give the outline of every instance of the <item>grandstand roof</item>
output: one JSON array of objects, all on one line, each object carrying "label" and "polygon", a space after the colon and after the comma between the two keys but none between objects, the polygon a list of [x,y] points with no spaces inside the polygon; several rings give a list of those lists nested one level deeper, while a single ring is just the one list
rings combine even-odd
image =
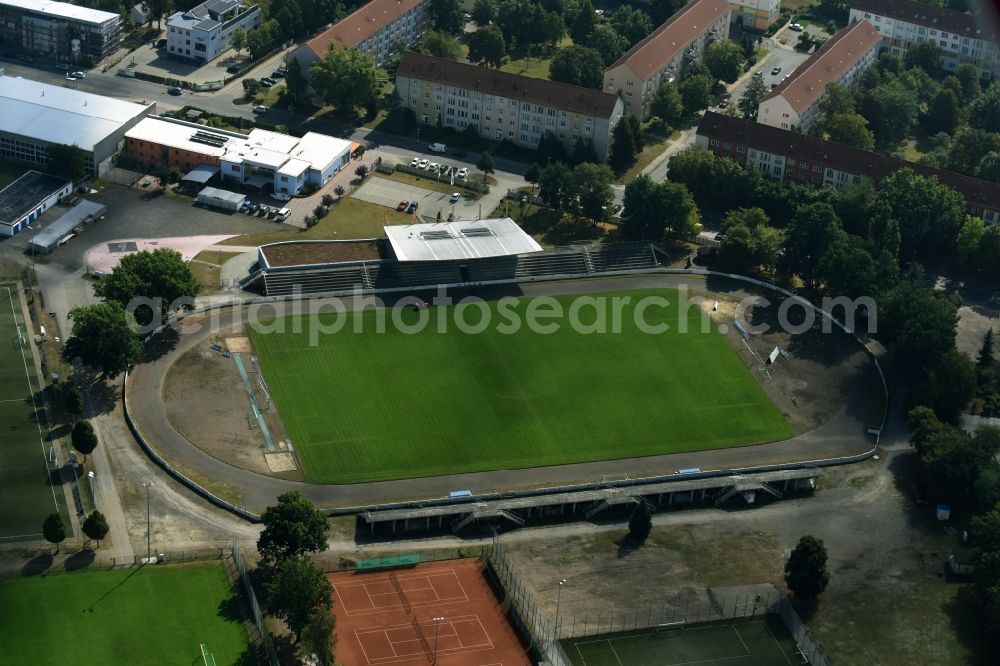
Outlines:
[{"label": "grandstand roof", "polygon": [[385,231],[398,261],[432,261],[455,260],[517,255],[542,251],[541,246],[509,217],[484,220],[386,226]]}]

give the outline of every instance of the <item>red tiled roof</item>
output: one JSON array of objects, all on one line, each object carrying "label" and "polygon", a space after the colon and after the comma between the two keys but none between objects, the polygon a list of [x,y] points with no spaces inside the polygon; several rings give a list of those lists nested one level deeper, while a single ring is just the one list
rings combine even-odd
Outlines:
[{"label": "red tiled roof", "polygon": [[672,58],[725,14],[731,11],[732,7],[727,0],[694,0],[677,12],[651,34],[635,45],[606,69],[611,69],[624,64],[635,74],[644,80],[654,74],[661,66]]},{"label": "red tiled roof", "polygon": [[698,127],[698,135],[802,161],[806,161],[848,173],[868,177],[876,183],[898,169],[907,168],[924,177],[934,177],[964,196],[969,205],[1000,211],[1000,184],[982,180],[961,174],[887,156],[746,120],[710,112],[706,112]]},{"label": "red tiled roof", "polygon": [[840,31],[764,98],[765,101],[778,96],[784,97],[795,111],[801,114],[815,103],[823,94],[828,84],[838,81],[866,54],[878,45],[882,37],[870,22],[862,20]]},{"label": "red tiled roof", "polygon": [[996,32],[989,24],[987,17],[978,17],[972,14],[959,12],[911,0],[853,0],[849,3],[851,8],[857,10],[939,30],[966,37],[993,40],[997,38]]},{"label": "red tiled roof", "polygon": [[402,56],[396,77],[401,76],[478,91],[483,93],[555,108],[600,118],[610,118],[618,101],[618,96],[587,88],[519,75],[460,62],[408,52]]},{"label": "red tiled roof", "polygon": [[320,34],[305,43],[320,57],[324,56],[332,43],[336,42],[351,46],[356,46],[413,8],[421,4],[425,0],[374,0],[358,9]]}]

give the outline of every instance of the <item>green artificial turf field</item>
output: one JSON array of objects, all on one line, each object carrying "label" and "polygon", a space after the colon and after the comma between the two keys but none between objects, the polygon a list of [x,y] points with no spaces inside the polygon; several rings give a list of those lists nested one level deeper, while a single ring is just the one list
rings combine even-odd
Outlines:
[{"label": "green artificial turf field", "polygon": [[220,564],[185,566],[151,566],[103,571],[85,571],[0,581],[0,661],[11,664],[49,664],[156,665],[199,666],[202,662],[199,645],[205,643],[219,665],[241,663],[250,646],[235,595]]},{"label": "green artificial turf field", "polygon": [[0,284],[0,422],[3,434],[0,438],[0,543],[16,540],[42,540],[41,527],[45,518],[54,511],[62,512],[64,523],[68,524],[64,494],[61,488],[50,485],[46,459],[49,444],[43,440],[44,435],[35,419],[35,406],[31,397],[39,390],[30,345],[21,346],[18,331],[27,338],[21,307],[14,284]]},{"label": "green artificial turf field", "polygon": [[739,620],[728,623],[709,624],[663,629],[656,628],[560,641],[575,666],[682,666],[686,664],[722,664],[734,661],[742,666],[783,666],[801,663],[794,640],[778,616],[768,615],[763,619]]},{"label": "green artificial turf field", "polygon": [[[310,325],[304,321],[299,332],[286,320],[284,333],[250,332],[270,389],[308,478],[317,483],[348,483],[508,468],[521,468],[747,445],[790,437],[790,428],[728,343],[717,332],[701,333],[701,312],[695,307],[686,310],[689,333],[677,332],[677,291],[670,290],[622,292],[635,302],[646,296],[668,296],[672,306],[646,309],[645,321],[669,321],[670,331],[659,335],[644,333],[635,325],[632,306],[623,308],[621,333],[589,334],[577,333],[563,320],[557,333],[539,334],[524,326],[511,335],[498,330],[497,301],[489,304],[493,324],[480,334],[460,333],[454,325],[454,307],[423,311],[435,323],[442,314],[449,325],[443,334],[433,324],[418,334],[405,334],[390,324],[383,333],[375,332],[376,311],[345,315],[347,323],[339,333],[319,336],[319,345],[310,347]],[[530,299],[521,299],[512,310],[522,321]],[[465,319],[474,324],[483,315],[474,309]],[[582,309],[581,321],[593,321],[592,310]],[[360,317],[364,333],[355,333],[354,317]],[[413,322],[419,313],[407,310],[404,319]],[[567,310],[574,297],[557,298]],[[336,315],[318,317],[328,327]]]}]

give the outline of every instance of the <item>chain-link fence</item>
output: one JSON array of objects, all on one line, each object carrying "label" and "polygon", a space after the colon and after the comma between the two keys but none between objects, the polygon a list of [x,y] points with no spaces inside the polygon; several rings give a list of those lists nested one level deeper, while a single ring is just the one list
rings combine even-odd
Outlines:
[{"label": "chain-link fence", "polygon": [[[328,551],[313,555],[312,560],[326,572],[350,570],[358,568],[358,563],[361,559],[370,560],[400,556],[400,551],[385,552],[373,551],[365,551],[363,556],[353,557],[338,556]],[[471,547],[448,548],[421,550],[413,550],[412,554],[417,555],[420,562],[431,562],[471,558],[480,558],[484,556],[484,548],[480,546],[469,546]]]},{"label": "chain-link fence", "polygon": [[238,543],[234,537],[232,545],[232,558],[244,588],[254,627],[256,628],[259,639],[270,666],[279,666],[278,655],[265,623],[263,614],[256,597],[248,571]]},{"label": "chain-link fence", "polygon": [[776,605],[774,611],[779,615],[796,642],[800,657],[812,666],[830,666],[831,662],[830,658],[825,655],[822,648],[805,625],[788,600],[783,598]]}]

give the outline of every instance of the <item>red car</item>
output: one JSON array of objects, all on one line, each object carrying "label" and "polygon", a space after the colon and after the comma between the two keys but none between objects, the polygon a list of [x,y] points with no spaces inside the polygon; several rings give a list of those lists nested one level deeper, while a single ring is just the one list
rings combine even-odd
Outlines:
[{"label": "red car", "polygon": [[396,210],[401,212],[405,210],[409,204],[409,202],[405,200],[400,202],[397,206]]}]

